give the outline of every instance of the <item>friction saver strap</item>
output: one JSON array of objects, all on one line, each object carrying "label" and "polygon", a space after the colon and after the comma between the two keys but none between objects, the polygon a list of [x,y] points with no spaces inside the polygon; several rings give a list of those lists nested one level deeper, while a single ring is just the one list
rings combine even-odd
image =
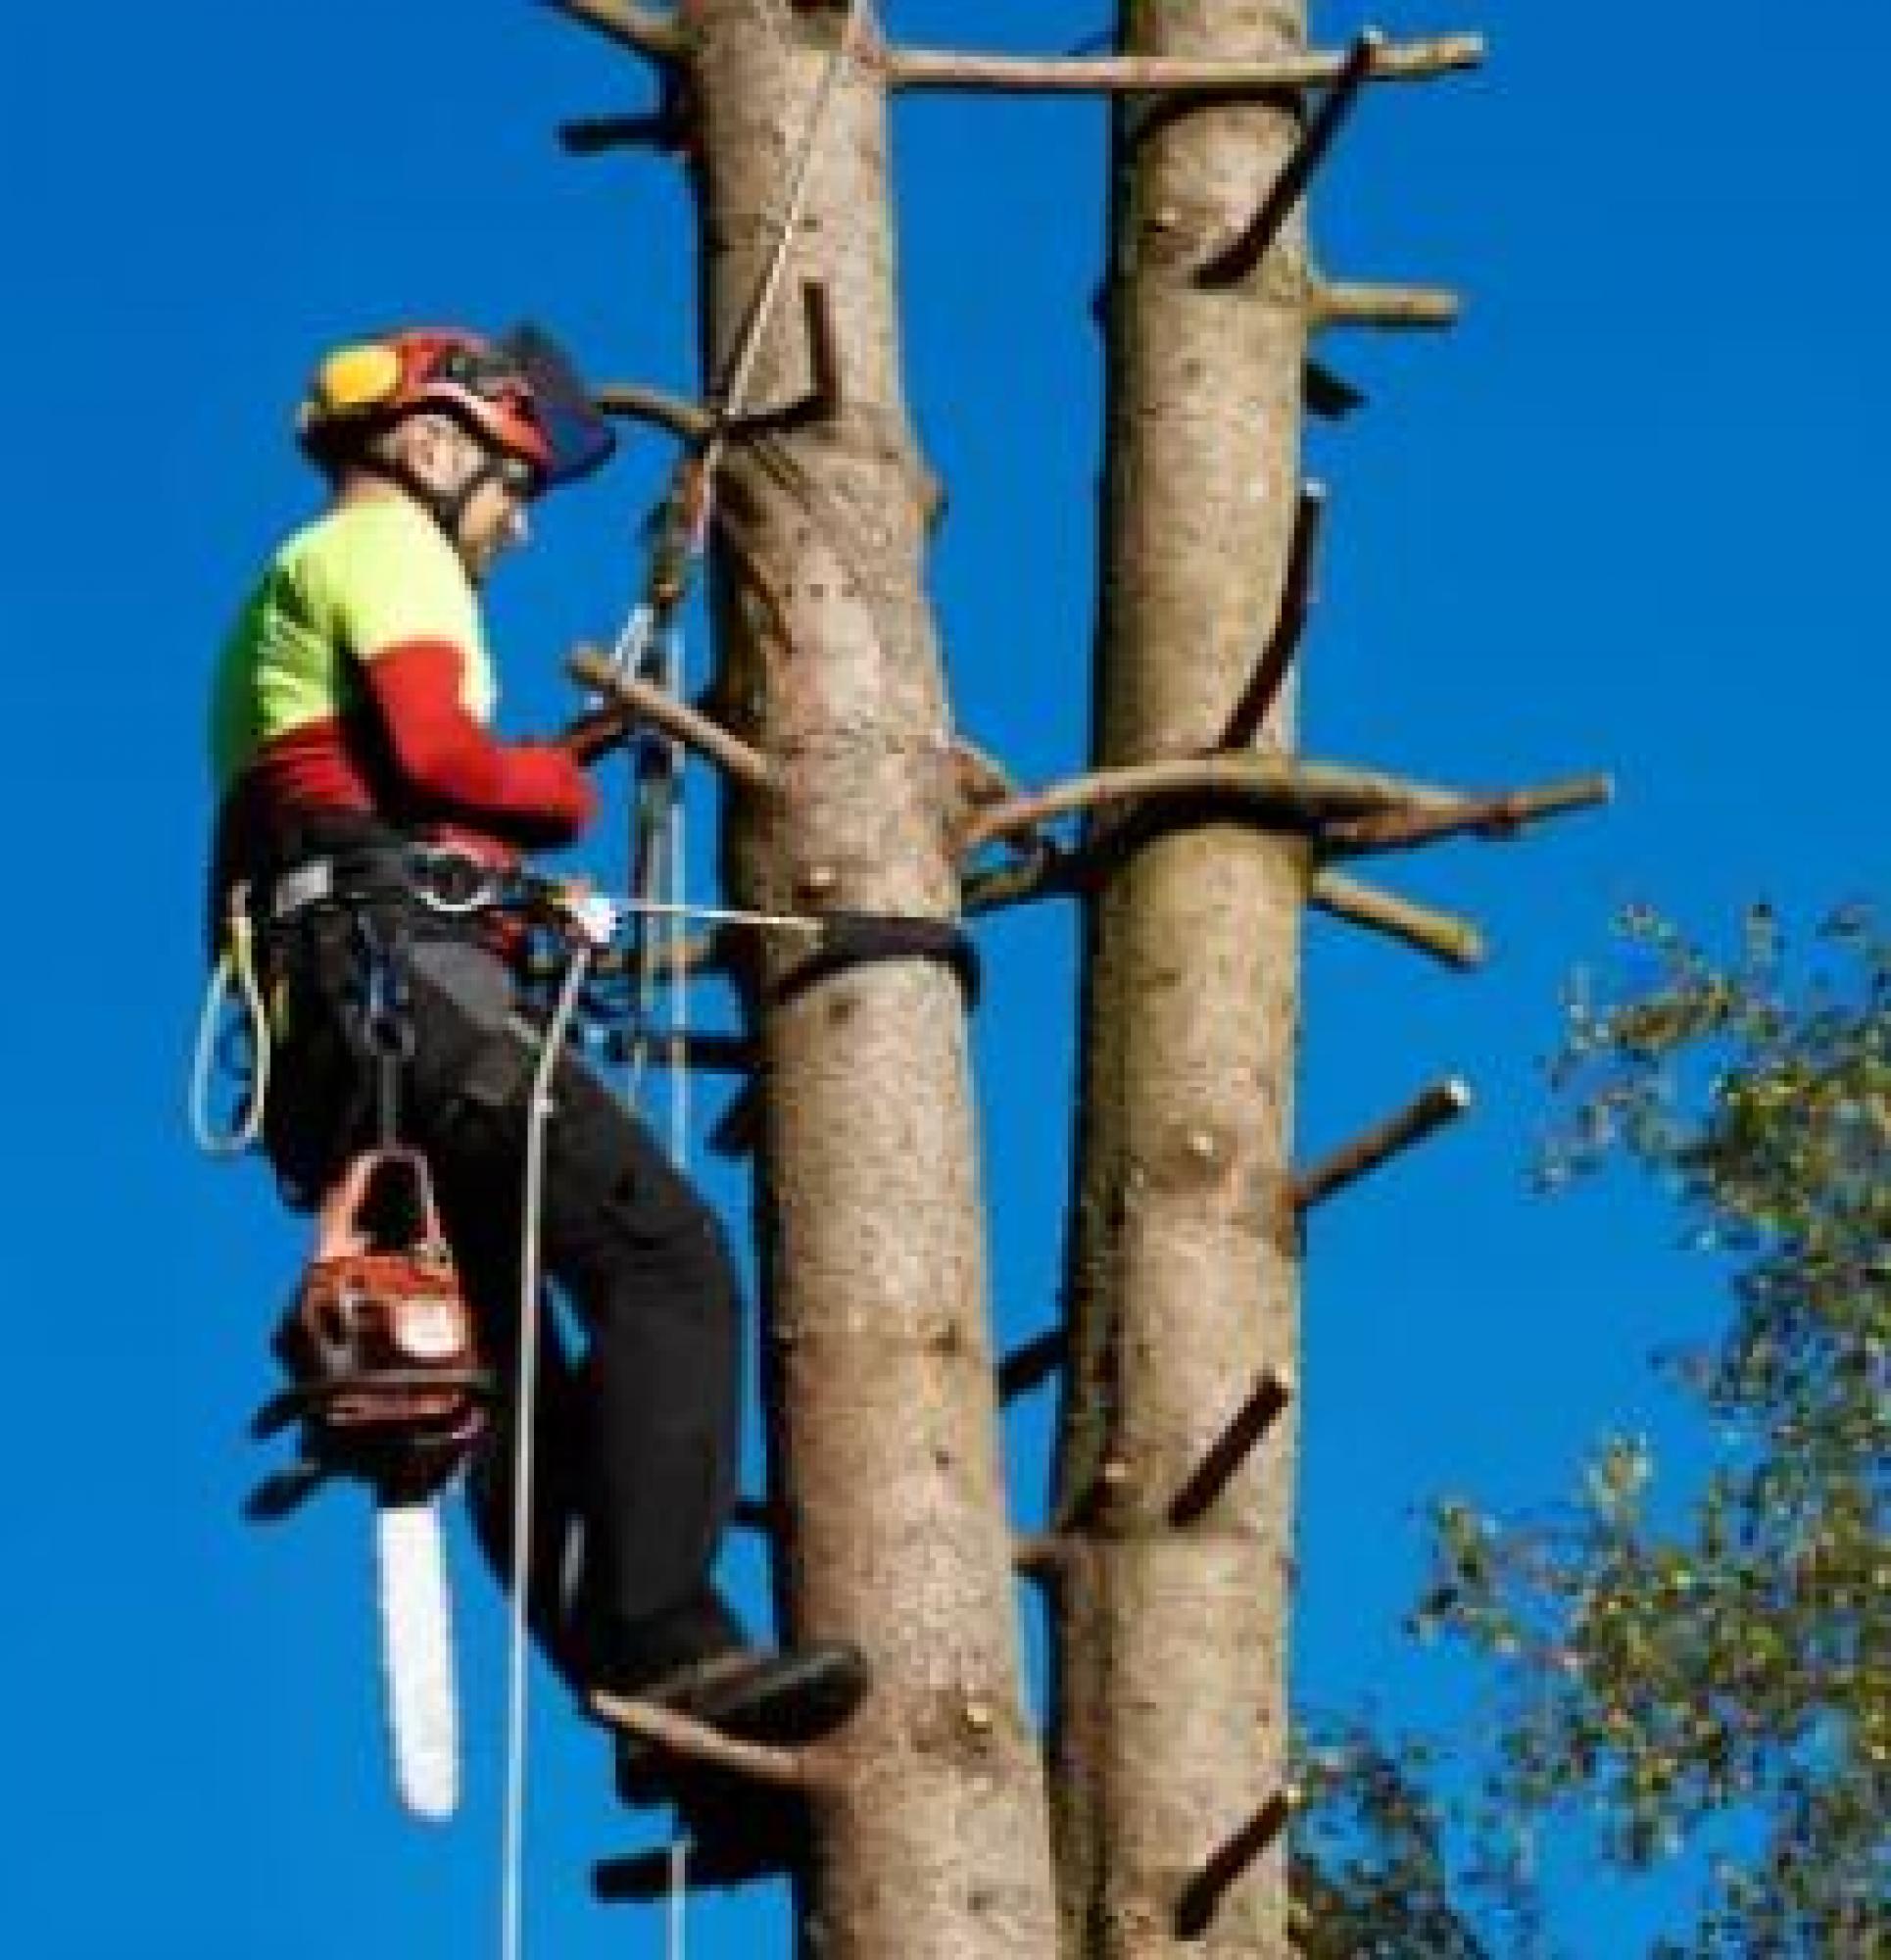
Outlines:
[{"label": "friction saver strap", "polygon": [[958,980],[968,1007],[977,1006],[982,987],[982,964],[971,938],[956,920],[925,916],[841,911],[816,914],[822,931],[814,948],[775,989],[777,1003],[794,999],[817,982],[852,967],[891,960],[924,958],[947,966]]}]

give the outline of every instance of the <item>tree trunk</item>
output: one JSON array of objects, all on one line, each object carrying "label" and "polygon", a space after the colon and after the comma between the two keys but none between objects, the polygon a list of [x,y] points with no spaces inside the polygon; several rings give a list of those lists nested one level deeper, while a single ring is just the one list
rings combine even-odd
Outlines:
[{"label": "tree trunk", "polygon": [[[1055,1936],[1040,1746],[1022,1710],[1016,1607],[988,1336],[982,1209],[967,1054],[966,1004],[950,968],[912,957],[874,962],[796,984],[805,946],[787,933],[768,940],[752,982],[766,1087],[758,1173],[771,1422],[785,1613],[791,1633],[856,1639],[875,1669],[874,1691],[838,1745],[839,1782],[815,1796],[816,1852],[802,1892],[801,1947],[831,1960],[1004,1960],[1051,1954]],[[825,291],[838,359],[839,400],[816,425],[735,445],[726,466],[717,585],[718,705],[779,770],[773,793],[733,797],[725,834],[729,883],[738,902],[765,908],[951,916],[958,901],[954,831],[960,815],[945,683],[920,575],[931,493],[900,392],[882,76],[849,56],[826,106],[788,285],[763,333],[749,407],[761,411],[805,397],[813,380],[803,286]],[[697,0],[688,13],[708,372],[722,375],[751,315],[842,16],[746,0]]]},{"label": "tree trunk", "polygon": [[[1262,1826],[1266,1846],[1218,1891],[1209,1861],[1285,1789],[1294,1417],[1289,1398],[1206,1504],[1177,1501],[1269,1371],[1290,1388],[1297,1349],[1298,1239],[1289,1164],[1300,919],[1309,872],[1305,845],[1195,810],[1129,834],[1087,907],[1082,1076],[1067,1283],[1071,1342],[1056,1470],[1059,1576],[1053,1791],[1063,1950],[1096,1960],[1164,1954],[1276,1956],[1288,1952],[1285,1836]],[[1192,276],[1244,228],[1292,147],[1298,123],[1289,104],[1170,108],[1142,98],[1118,111],[1115,138],[1104,532],[1092,747],[1097,764],[1201,753],[1217,746],[1266,643],[1285,588],[1296,509],[1306,319],[1304,237],[1294,217],[1256,271],[1227,291],[1198,286]],[[1126,0],[1121,41],[1138,52],[1271,56],[1304,44],[1300,0]],[[1264,747],[1291,745],[1290,683],[1255,738]]]}]

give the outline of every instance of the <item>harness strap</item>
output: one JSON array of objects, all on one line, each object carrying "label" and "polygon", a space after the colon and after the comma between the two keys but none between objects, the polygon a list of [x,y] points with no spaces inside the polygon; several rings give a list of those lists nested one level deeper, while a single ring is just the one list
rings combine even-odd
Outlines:
[{"label": "harness strap", "polygon": [[821,935],[813,951],[781,981],[775,991],[776,1002],[792,1000],[822,979],[859,965],[914,958],[936,961],[949,968],[961,986],[968,1007],[977,1005],[982,988],[982,966],[977,949],[966,930],[955,920],[925,916],[844,911],[812,915]]}]

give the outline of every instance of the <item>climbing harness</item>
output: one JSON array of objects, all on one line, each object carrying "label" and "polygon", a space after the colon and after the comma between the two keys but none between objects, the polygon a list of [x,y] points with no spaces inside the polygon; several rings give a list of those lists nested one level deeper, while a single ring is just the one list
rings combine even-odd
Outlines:
[{"label": "climbing harness", "polygon": [[[254,1146],[262,1132],[270,1068],[272,1029],[256,971],[254,930],[247,886],[239,884],[230,892],[222,939],[200,1013],[187,1100],[192,1136],[207,1154],[226,1158],[240,1155]],[[244,1079],[240,1117],[226,1129],[218,1130],[211,1113],[211,1083],[224,1040],[223,1013],[233,997],[240,1004],[241,1019],[235,1030],[248,1045],[247,1066],[235,1070]]]}]

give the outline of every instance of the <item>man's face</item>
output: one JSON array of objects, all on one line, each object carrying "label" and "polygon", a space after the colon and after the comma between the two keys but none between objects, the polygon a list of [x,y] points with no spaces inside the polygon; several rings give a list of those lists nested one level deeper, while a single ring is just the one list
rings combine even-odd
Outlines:
[{"label": "man's face", "polygon": [[457,499],[468,483],[480,479],[458,519],[455,541],[469,576],[476,585],[484,580],[500,556],[528,538],[526,508],[537,486],[533,470],[521,459],[493,451],[452,416],[423,413],[404,419],[390,437],[402,460],[433,494],[447,500]]},{"label": "man's face", "polygon": [[[473,583],[481,583],[504,552],[525,543],[529,535],[527,508],[536,485],[532,469],[519,459],[503,455],[472,496],[460,522],[458,544]],[[481,455],[472,467],[484,467],[486,459]]]}]

